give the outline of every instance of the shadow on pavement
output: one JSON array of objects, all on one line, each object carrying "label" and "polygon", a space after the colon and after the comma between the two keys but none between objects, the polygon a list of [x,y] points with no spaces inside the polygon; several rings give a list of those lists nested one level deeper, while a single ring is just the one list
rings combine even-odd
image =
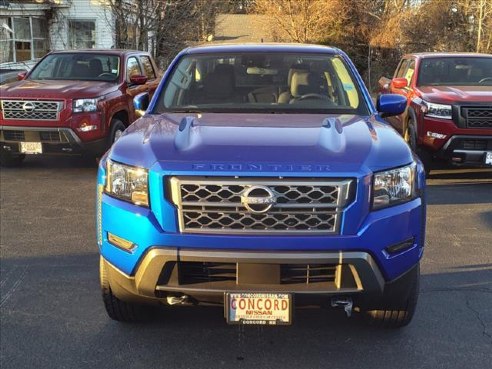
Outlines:
[{"label": "shadow on pavement", "polygon": [[[492,302],[492,266],[488,264],[460,267],[445,273],[423,275],[418,310],[411,325],[401,330],[385,330],[366,327],[359,318],[347,319],[342,311],[314,309],[296,310],[294,317],[294,325],[289,327],[250,327],[226,325],[221,307],[177,307],[160,309],[160,316],[148,323],[136,324],[123,324],[112,321],[106,316],[99,291],[97,254],[78,255],[35,258],[5,259],[2,263],[2,298],[9,296],[2,306],[2,368],[52,368],[59,367],[82,368],[321,368],[329,367],[346,368],[389,368],[399,361],[404,368],[474,368],[485,367],[489,359],[492,328],[490,309]],[[19,283],[19,273],[23,276]]]},{"label": "shadow on pavement", "polygon": [[27,171],[35,169],[42,169],[46,170],[59,169],[90,168],[97,168],[97,161],[94,157],[84,156],[34,156],[27,156],[20,166],[12,168],[2,168],[2,170],[9,171]]},{"label": "shadow on pavement", "polygon": [[449,170],[451,171],[440,172],[430,176],[427,180],[427,199],[429,205],[462,204],[488,204],[492,203],[492,170]]}]

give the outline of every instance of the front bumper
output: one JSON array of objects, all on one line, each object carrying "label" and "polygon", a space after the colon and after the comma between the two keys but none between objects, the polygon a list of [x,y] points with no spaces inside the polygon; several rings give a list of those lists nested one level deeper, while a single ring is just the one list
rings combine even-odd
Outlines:
[{"label": "front bumper", "polygon": [[481,166],[485,166],[485,158],[486,152],[492,152],[492,136],[486,136],[482,135],[478,136],[461,135],[457,135],[451,137],[436,154],[437,157],[458,164]]},{"label": "front bumper", "polygon": [[[121,299],[138,302],[158,301],[170,296],[189,296],[198,301],[221,301],[225,292],[239,291],[284,292],[303,295],[336,295],[347,294],[356,295],[364,292],[364,296],[382,296],[385,285],[385,281],[376,263],[368,253],[362,252],[290,252],[228,251],[168,248],[152,248],[140,262],[133,277],[124,273],[103,258],[104,267],[113,293]],[[195,271],[195,276],[191,280],[189,275],[184,278],[179,274],[190,264],[200,265],[202,270]],[[285,268],[295,267],[295,278],[285,276]],[[303,276],[297,272],[304,265],[312,265],[312,270],[306,270],[307,274]],[[315,272],[320,270],[320,265],[326,265],[324,276]],[[225,271],[226,265],[231,265],[229,277]],[[207,265],[217,273],[210,275]],[[329,275],[331,270],[335,271],[333,275]]]},{"label": "front bumper", "polygon": [[42,154],[51,155],[79,155],[86,152],[98,155],[104,153],[107,144],[105,139],[100,139],[87,142],[82,142],[71,128],[43,127],[2,126],[0,126],[0,148],[14,155],[21,154],[20,142],[40,142],[42,146]]}]

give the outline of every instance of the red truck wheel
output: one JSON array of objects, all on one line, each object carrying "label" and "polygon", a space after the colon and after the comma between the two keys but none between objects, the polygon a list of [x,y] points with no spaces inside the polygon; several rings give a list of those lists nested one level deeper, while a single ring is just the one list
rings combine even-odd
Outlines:
[{"label": "red truck wheel", "polygon": [[13,155],[10,153],[6,151],[2,150],[0,153],[0,165],[3,167],[14,167],[18,166],[22,163],[25,158],[25,155]]},{"label": "red truck wheel", "polygon": [[126,128],[126,127],[123,122],[118,119],[114,118],[111,122],[111,127],[110,134],[108,137],[108,147],[111,147],[112,144],[120,138]]},{"label": "red truck wheel", "polygon": [[407,133],[406,131],[405,138],[411,148],[417,155],[423,163],[426,175],[430,175],[429,174],[433,166],[432,156],[425,148],[418,146],[417,139],[417,134],[413,120],[410,120],[408,124]]}]

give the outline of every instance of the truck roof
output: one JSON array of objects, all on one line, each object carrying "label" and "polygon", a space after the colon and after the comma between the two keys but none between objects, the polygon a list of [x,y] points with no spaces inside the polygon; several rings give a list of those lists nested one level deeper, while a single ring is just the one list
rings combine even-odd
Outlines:
[{"label": "truck roof", "polygon": [[187,54],[210,53],[233,52],[281,52],[288,53],[292,52],[311,53],[321,53],[338,54],[342,51],[336,48],[327,46],[311,44],[287,43],[244,43],[240,44],[208,44],[191,47],[186,50]]},{"label": "truck roof", "polygon": [[410,53],[405,55],[404,57],[408,57],[412,56],[415,57],[422,59],[428,58],[443,57],[492,57],[492,54],[479,53],[467,52],[424,52],[420,53]]},{"label": "truck roof", "polygon": [[148,52],[144,51],[135,50],[123,49],[96,49],[90,48],[92,49],[87,49],[65,50],[59,50],[50,52],[53,54],[70,53],[102,53],[122,56],[123,55],[128,55],[137,53],[148,54]]}]

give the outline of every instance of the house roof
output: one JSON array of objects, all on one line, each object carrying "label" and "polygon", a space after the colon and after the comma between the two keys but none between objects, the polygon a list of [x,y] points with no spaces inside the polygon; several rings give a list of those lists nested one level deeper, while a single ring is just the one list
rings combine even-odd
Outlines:
[{"label": "house roof", "polygon": [[270,19],[267,15],[255,14],[219,14],[216,18],[216,24],[214,38],[214,42],[262,42],[260,41],[269,42],[274,41],[274,38],[270,31],[269,24]]}]

